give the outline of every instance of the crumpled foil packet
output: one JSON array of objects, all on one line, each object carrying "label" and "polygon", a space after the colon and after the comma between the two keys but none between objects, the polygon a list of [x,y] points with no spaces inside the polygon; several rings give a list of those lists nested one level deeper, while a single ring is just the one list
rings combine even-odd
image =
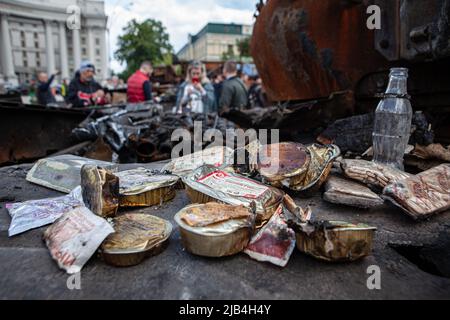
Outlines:
[{"label": "crumpled foil packet", "polygon": [[131,170],[123,171],[114,174],[120,179],[120,195],[137,195],[160,188],[166,187],[173,186],[179,181],[179,177],[174,175],[156,174],[149,170],[144,168],[139,168]]},{"label": "crumpled foil packet", "polygon": [[219,167],[228,165],[232,164],[233,160],[233,149],[226,147],[221,147],[217,146],[213,147],[207,148],[201,151],[190,154],[173,160],[163,167],[162,171],[166,171],[178,176],[182,177],[190,173],[194,170],[201,166],[206,165],[210,165],[215,167]]},{"label": "crumpled foil packet", "polygon": [[8,233],[10,237],[14,236],[32,229],[38,228],[52,223],[55,221],[67,212],[77,207],[84,206],[84,205],[80,196],[80,187],[78,187],[68,195],[60,197],[36,200],[32,200],[19,203],[10,204],[6,204],[6,208],[12,218]]},{"label": "crumpled foil packet", "polygon": [[109,169],[113,171],[117,169],[117,165],[112,163],[80,157],[72,155],[63,155],[59,156],[51,157],[39,160],[27,174],[26,180],[33,183],[49,188],[65,193],[69,193],[74,189],[81,184],[81,180],[80,173],[82,166],[87,164]]}]

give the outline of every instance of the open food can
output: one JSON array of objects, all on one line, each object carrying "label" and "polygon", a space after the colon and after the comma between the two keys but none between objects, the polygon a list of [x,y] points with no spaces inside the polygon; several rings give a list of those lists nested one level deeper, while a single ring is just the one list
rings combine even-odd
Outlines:
[{"label": "open food can", "polygon": [[266,223],[272,216],[283,201],[284,193],[280,190],[263,184],[259,182],[234,173],[230,170],[220,169],[210,166],[202,166],[190,174],[183,178],[187,193],[193,203],[205,203],[213,201],[239,206],[240,205],[250,208],[253,202],[256,206],[256,221],[257,227]]},{"label": "open food can", "polygon": [[294,186],[303,181],[308,170],[311,160],[311,156],[309,151],[303,144],[288,142],[266,145],[260,147],[257,166],[257,170],[266,182],[275,187]]},{"label": "open food can", "polygon": [[[272,186],[279,188],[285,187],[291,190],[301,192],[318,190],[326,180],[331,170],[333,162],[341,153],[339,147],[335,145],[325,145],[313,144],[306,146],[299,143],[288,142],[274,144],[253,146],[247,148],[250,155],[250,162],[257,162],[249,168],[254,168],[261,176],[263,180]],[[254,171],[250,169],[250,174]]]},{"label": "open food can", "polygon": [[370,255],[372,250],[374,235],[377,228],[362,224],[350,224],[345,222],[333,221],[309,222],[303,225],[296,224],[291,221],[290,226],[296,231],[297,247],[300,251],[312,256],[318,259],[332,262],[347,261],[354,261]]},{"label": "open food can", "polygon": [[234,255],[244,250],[247,246],[253,233],[254,223],[254,214],[247,208],[243,206],[234,206],[212,202],[214,203],[198,204],[187,206],[175,215],[175,220],[180,228],[180,232],[183,244],[186,250],[191,253],[196,255],[208,257],[221,257]]},{"label": "open food can", "polygon": [[101,247],[101,255],[104,261],[109,264],[120,267],[132,266],[141,263],[144,259],[162,252],[171,234],[173,228],[170,222],[152,215],[140,214],[125,214],[114,219],[113,222],[115,232],[106,238]]},{"label": "open food can", "polygon": [[90,165],[84,165],[81,170],[81,179],[82,197],[86,206],[94,213],[105,218],[116,216],[119,206],[119,178],[110,171],[106,169]]},{"label": "open food can", "polygon": [[285,186],[295,191],[315,191],[319,189],[327,179],[331,171],[334,160],[340,156],[341,152],[338,146],[334,145],[327,145],[325,146],[317,144],[306,146],[311,156],[311,160],[303,180],[299,183],[295,185],[288,185],[285,182]]},{"label": "open food can", "polygon": [[155,174],[148,170],[143,168],[138,168],[138,169],[123,171],[115,174],[120,179],[119,198],[119,205],[122,207],[145,207],[162,204],[171,200],[176,196],[176,185],[180,178],[174,175]]}]

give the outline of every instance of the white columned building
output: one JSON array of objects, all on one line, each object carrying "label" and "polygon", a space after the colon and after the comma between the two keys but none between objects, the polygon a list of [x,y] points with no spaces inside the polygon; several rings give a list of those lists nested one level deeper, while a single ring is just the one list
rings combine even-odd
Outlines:
[{"label": "white columned building", "polygon": [[9,31],[8,15],[0,12],[1,26],[1,43],[2,47],[1,58],[3,74],[3,78],[7,81],[11,82],[13,84],[17,84],[17,77],[14,70],[14,65],[12,51],[11,39]]},{"label": "white columned building", "polygon": [[81,63],[81,57],[80,38],[80,33],[78,29],[73,29],[72,32],[72,38],[73,42],[72,46],[73,58],[73,64],[75,70]]},{"label": "white columned building", "polygon": [[59,27],[59,39],[60,57],[61,77],[64,79],[69,78],[68,56],[67,49],[67,40],[66,25],[63,21],[58,23]]},{"label": "white columned building", "polygon": [[[107,18],[103,0],[0,0],[0,78],[12,84],[29,80],[35,77],[38,72],[43,71],[50,73],[60,70],[62,75],[59,80],[73,77],[75,72],[83,60],[90,60],[97,68],[97,80],[101,81],[109,77],[109,69],[108,48],[106,36]],[[74,28],[68,21],[74,15],[73,7],[79,8],[79,28]]]},{"label": "white columned building", "polygon": [[51,74],[56,71],[54,70],[56,69],[55,64],[55,55],[53,41],[52,23],[49,19],[44,21],[45,27],[46,51],[47,69],[47,74]]},{"label": "white columned building", "polygon": [[87,36],[88,52],[88,56],[90,61],[95,61],[95,51],[94,34],[94,30],[92,27],[88,27],[87,32]]},{"label": "white columned building", "polygon": [[[101,54],[101,60],[100,58],[101,66],[101,70],[98,72],[101,73],[103,78],[108,78],[109,76],[109,71],[108,67],[109,63],[109,57],[108,50],[104,50]],[[102,47],[104,47],[109,48],[108,44],[106,40],[106,34],[105,30],[102,30],[102,35],[100,38],[100,43]]]}]

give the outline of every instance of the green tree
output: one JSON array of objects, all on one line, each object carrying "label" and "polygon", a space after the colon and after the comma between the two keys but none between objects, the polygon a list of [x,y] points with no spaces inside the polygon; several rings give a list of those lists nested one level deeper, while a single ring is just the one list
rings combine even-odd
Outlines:
[{"label": "green tree", "polygon": [[126,79],[140,67],[141,62],[148,60],[154,65],[171,64],[173,48],[169,41],[169,36],[166,29],[160,21],[148,19],[141,23],[139,23],[133,18],[123,30],[124,34],[118,37],[118,48],[115,54],[116,59],[122,63],[126,62],[127,68],[121,75],[122,79]]},{"label": "green tree", "polygon": [[241,58],[251,57],[250,48],[250,44],[251,38],[249,37],[244,38],[239,40],[239,38],[236,42],[241,60],[243,59]]},{"label": "green tree", "polygon": [[237,60],[243,61],[246,57],[247,59],[251,57],[250,50],[250,42],[251,38],[249,37],[248,37],[236,40],[236,46],[238,51],[238,55],[236,55],[234,51],[233,46],[229,46],[227,51],[222,53],[222,59],[223,61],[230,60]]},{"label": "green tree", "polygon": [[222,53],[222,61],[233,60],[237,59],[236,58],[234,51],[234,49],[232,45],[229,45],[227,51]]}]

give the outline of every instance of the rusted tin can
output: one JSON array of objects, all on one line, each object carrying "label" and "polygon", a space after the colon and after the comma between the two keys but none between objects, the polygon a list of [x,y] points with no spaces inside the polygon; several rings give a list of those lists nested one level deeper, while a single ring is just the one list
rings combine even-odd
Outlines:
[{"label": "rusted tin can", "polygon": [[119,206],[119,178],[109,171],[108,170],[91,165],[84,165],[81,170],[81,184],[83,201],[88,208],[95,214],[105,218],[116,216]]},{"label": "rusted tin can", "polygon": [[264,181],[273,186],[279,188],[284,187],[296,191],[314,191],[319,189],[326,180],[331,170],[333,162],[341,153],[339,147],[335,145],[324,145],[314,144],[306,146],[298,143],[290,142],[274,144],[258,147],[257,166],[257,170],[262,177]]},{"label": "rusted tin can", "polygon": [[303,227],[293,226],[296,232],[297,248],[301,251],[318,259],[332,262],[347,261],[355,261],[371,254],[376,228],[363,224],[359,224],[355,225],[344,222],[334,221],[328,221],[326,222],[310,223]]},{"label": "rusted tin can", "polygon": [[303,144],[288,142],[273,144],[261,146],[259,153],[257,168],[258,171],[264,179],[266,181],[274,187],[293,186],[297,185],[303,181],[306,175],[311,162],[311,156],[309,151]]}]

